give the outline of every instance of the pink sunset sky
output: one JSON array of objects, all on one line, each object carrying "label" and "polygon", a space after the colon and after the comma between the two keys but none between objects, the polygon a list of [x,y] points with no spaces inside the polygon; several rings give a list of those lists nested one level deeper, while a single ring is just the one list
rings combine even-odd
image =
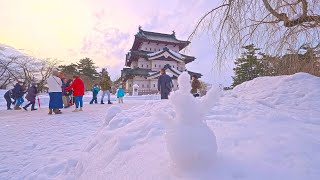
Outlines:
[{"label": "pink sunset sky", "polygon": [[[7,0],[0,0],[0,20],[1,24],[0,33],[0,42],[18,49],[22,49],[25,53],[42,58],[57,58],[64,64],[75,62],[84,57],[88,57],[93,59],[97,66],[102,67],[107,67],[113,79],[120,77],[120,71],[124,65],[125,55],[130,49],[140,24],[144,30],[166,33],[170,33],[174,30],[178,39],[186,40],[201,16],[206,12],[210,10],[218,4],[215,0],[164,0],[160,1],[152,0],[142,0],[138,1],[124,0]],[[215,48],[209,35],[204,32],[193,39],[187,53],[198,58],[194,61],[186,66],[191,71],[201,72],[205,77],[201,78],[207,82],[226,85],[231,85],[232,65],[228,64],[219,72],[213,65],[215,52]]]}]

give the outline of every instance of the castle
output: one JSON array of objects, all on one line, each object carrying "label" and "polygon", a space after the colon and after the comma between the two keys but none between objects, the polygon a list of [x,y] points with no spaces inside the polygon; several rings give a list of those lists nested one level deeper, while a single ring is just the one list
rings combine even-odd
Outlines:
[{"label": "castle", "polygon": [[[173,82],[174,86],[174,90],[178,89],[177,78],[183,71],[187,71],[185,65],[195,60],[195,57],[182,54],[180,51],[187,47],[191,43],[188,41],[177,40],[174,30],[172,34],[166,34],[154,32],[146,31],[142,30],[139,26],[139,30],[135,37],[133,45],[130,51],[126,54],[125,67],[121,72],[121,77],[124,84],[124,88],[127,92],[131,92],[134,86],[139,85],[139,91],[153,92],[157,92],[157,88],[158,78],[160,75],[160,70],[164,68],[166,69],[166,73],[172,77]],[[200,78],[202,74],[189,71],[188,72],[191,76],[195,75]]]}]

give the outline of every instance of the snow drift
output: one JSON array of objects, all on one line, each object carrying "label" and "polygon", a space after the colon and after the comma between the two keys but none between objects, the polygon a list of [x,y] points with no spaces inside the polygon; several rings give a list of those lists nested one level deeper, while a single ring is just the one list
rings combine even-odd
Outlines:
[{"label": "snow drift", "polygon": [[[4,113],[0,122],[0,153],[0,160],[5,163],[0,163],[0,179],[119,179],[123,180],[128,179],[191,179],[196,180],[203,179],[207,180],[216,179],[232,180],[236,179],[249,180],[281,180],[285,179],[296,180],[320,180],[320,78],[304,73],[299,73],[291,76],[267,77],[258,78],[240,85],[233,90],[222,93],[220,97],[216,97],[216,106],[211,100],[214,94],[212,90],[206,98],[200,99],[178,99],[183,96],[190,96],[181,92],[173,93],[170,101],[161,101],[155,100],[143,101],[128,108],[119,108],[109,109],[114,114],[107,118],[109,124],[104,126],[103,121],[106,117],[106,106],[94,106],[95,110],[91,114],[87,110],[75,118],[66,117],[62,119],[54,119],[60,116],[43,116],[38,120],[32,116],[16,113],[14,119],[19,119],[19,124],[15,122],[10,114]],[[186,145],[185,151],[200,152],[195,150],[203,146],[214,150],[214,141],[209,145],[208,137],[213,135],[197,131],[198,127],[216,135],[217,153],[213,152],[202,151],[210,160],[211,155],[216,155],[213,168],[200,174],[186,171],[176,174],[171,165],[180,160],[172,158],[172,153],[178,152],[175,146],[167,142],[166,131],[175,125],[184,136],[173,141],[177,142],[181,139],[187,143],[187,138],[193,145]],[[66,130],[68,137],[54,131],[55,126],[59,131],[64,131],[63,126],[57,126],[62,123],[73,124],[75,133]],[[199,105],[201,101],[209,103],[203,107],[207,115],[189,118],[188,114],[202,110]],[[72,139],[73,146],[55,146],[50,142],[59,142],[67,139]],[[37,152],[31,150],[36,142],[45,142],[49,148],[39,147]],[[31,136],[34,130],[52,133]],[[192,128],[180,127],[182,123],[196,125]],[[92,129],[96,128],[96,133],[89,133],[83,129]],[[205,125],[201,126],[193,120],[198,118]],[[54,156],[47,159],[42,158],[43,154]],[[200,141],[189,138],[193,133]],[[37,121],[46,123],[39,127]],[[77,126],[86,127],[78,131]],[[199,164],[207,164],[202,159]],[[22,133],[28,135],[21,138]],[[28,121],[34,122],[29,126]],[[40,162],[41,166],[34,166]],[[171,102],[176,98],[177,102]]]}]

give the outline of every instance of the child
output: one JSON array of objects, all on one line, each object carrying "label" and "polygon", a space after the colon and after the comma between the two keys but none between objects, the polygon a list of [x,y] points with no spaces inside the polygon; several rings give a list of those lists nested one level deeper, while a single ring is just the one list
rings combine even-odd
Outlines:
[{"label": "child", "polygon": [[117,95],[118,101],[119,103],[123,103],[123,99],[125,92],[124,94],[124,89],[123,91],[121,84],[117,90]]},{"label": "child", "polygon": [[32,83],[32,85],[28,90],[27,92],[29,93],[26,95],[26,99],[30,102],[25,106],[22,108],[27,111],[27,109],[31,104],[31,111],[38,110],[34,108],[36,99],[37,92],[36,83]]},{"label": "child", "polygon": [[94,101],[96,105],[97,103],[97,97],[99,90],[98,84],[95,84],[93,88],[91,89],[93,94],[93,97],[91,101],[90,100],[90,104],[93,104]]}]

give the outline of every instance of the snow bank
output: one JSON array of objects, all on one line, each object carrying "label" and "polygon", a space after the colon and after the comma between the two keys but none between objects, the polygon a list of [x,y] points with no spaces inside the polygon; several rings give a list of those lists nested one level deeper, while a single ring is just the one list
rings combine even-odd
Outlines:
[{"label": "snow bank", "polygon": [[[137,101],[130,106],[131,101],[108,110],[109,105],[104,106],[100,105],[85,106],[85,111],[77,114],[67,113],[68,109],[62,116],[40,116],[47,111],[27,112],[20,113],[1,111],[0,130],[0,160],[0,179],[105,179],[124,180],[128,179],[208,180],[215,179],[232,180],[236,179],[249,180],[281,180],[285,179],[296,180],[320,180],[320,98],[320,79],[309,74],[299,73],[291,76],[269,77],[258,78],[240,85],[233,90],[222,93],[214,88],[203,98],[193,98],[188,92],[191,86],[187,83],[181,83],[180,90],[172,94],[169,100]],[[106,117],[106,110],[109,122],[107,126],[102,122]],[[179,81],[183,80],[186,76],[182,76]]]}]

